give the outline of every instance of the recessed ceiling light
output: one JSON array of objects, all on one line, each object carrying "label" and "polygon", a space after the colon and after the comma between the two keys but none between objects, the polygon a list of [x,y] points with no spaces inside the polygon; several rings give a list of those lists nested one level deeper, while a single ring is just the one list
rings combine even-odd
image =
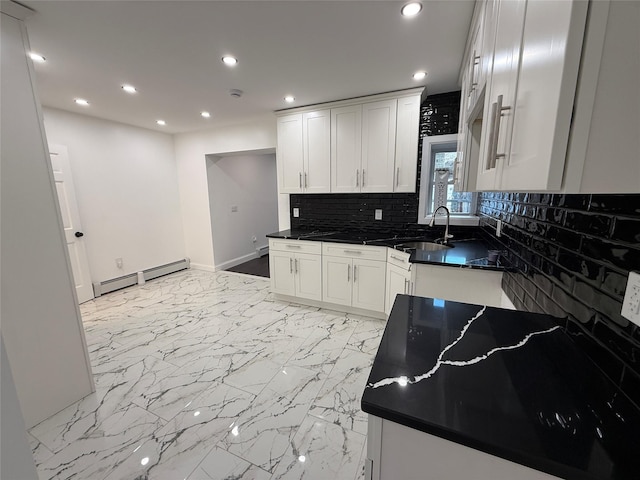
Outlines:
[{"label": "recessed ceiling light", "polygon": [[46,61],[45,57],[36,53],[32,52],[29,55],[29,56],[34,62],[43,63]]},{"label": "recessed ceiling light", "polygon": [[427,73],[423,71],[419,71],[413,74],[413,79],[416,80],[421,80],[425,78],[427,74]]},{"label": "recessed ceiling light", "polygon": [[411,17],[416,15],[421,11],[422,7],[421,3],[417,2],[406,3],[402,8],[401,11],[402,16]]},{"label": "recessed ceiling light", "polygon": [[165,126],[166,124],[167,123],[163,120],[160,119],[156,121],[157,124],[161,126]]},{"label": "recessed ceiling light", "polygon": [[238,61],[235,57],[229,56],[223,56],[222,59],[223,63],[224,63],[229,66],[233,66],[237,64],[239,62]]},{"label": "recessed ceiling light", "polygon": [[205,118],[210,118],[211,116],[210,112],[204,111],[202,111],[201,114],[202,117]]},{"label": "recessed ceiling light", "polygon": [[295,97],[290,95],[286,96],[285,95],[284,99],[286,102],[291,103],[295,101]]},{"label": "recessed ceiling light", "polygon": [[89,102],[85,99],[80,98],[76,98],[75,100],[74,98],[74,102],[79,105],[84,106],[88,106],[89,104]]},{"label": "recessed ceiling light", "polygon": [[137,90],[134,86],[126,84],[125,84],[120,87],[126,92],[132,94],[137,92]]}]

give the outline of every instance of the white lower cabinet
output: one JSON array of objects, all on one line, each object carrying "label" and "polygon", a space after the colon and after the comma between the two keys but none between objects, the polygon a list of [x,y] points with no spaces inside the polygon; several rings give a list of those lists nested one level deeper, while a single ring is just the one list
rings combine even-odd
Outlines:
[{"label": "white lower cabinet", "polygon": [[312,242],[292,241],[285,241],[270,239],[269,266],[270,270],[271,290],[274,293],[319,301],[322,300],[322,260],[320,244]]},{"label": "white lower cabinet", "polygon": [[373,415],[368,415],[367,460],[365,464],[365,479],[370,480],[401,479],[418,479],[451,480],[469,479],[478,480],[513,479],[524,480],[559,480],[557,477],[436,436],[425,433]]},{"label": "white lower cabinet", "polygon": [[388,249],[386,276],[385,305],[385,312],[388,316],[392,308],[397,294],[412,294],[413,290],[413,286],[411,270],[411,265],[409,262],[409,253],[398,251],[394,249]]},{"label": "white lower cabinet", "polygon": [[385,262],[365,259],[343,257],[323,256],[323,301],[362,309],[382,312],[385,308]]}]

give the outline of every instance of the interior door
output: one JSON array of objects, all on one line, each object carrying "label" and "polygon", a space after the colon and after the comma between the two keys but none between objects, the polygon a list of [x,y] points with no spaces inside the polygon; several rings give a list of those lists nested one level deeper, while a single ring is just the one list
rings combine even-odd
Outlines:
[{"label": "interior door", "polygon": [[74,187],[70,169],[70,165],[66,147],[57,145],[50,145],[49,148],[53,170],[56,189],[71,266],[79,304],[94,298],[88,260],[85,248],[84,235],[81,225]]}]

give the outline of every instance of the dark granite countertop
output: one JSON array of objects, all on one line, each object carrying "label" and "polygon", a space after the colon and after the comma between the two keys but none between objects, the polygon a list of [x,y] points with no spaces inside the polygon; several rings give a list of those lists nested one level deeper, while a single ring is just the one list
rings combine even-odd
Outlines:
[{"label": "dark granite countertop", "polygon": [[391,313],[362,398],[362,409],[367,413],[504,458],[559,477],[569,479],[640,479],[640,412],[573,342],[552,316],[426,298],[398,295]]},{"label": "dark granite countertop", "polygon": [[496,262],[489,262],[487,257],[490,247],[486,241],[478,238],[460,239],[453,239],[449,242],[452,247],[444,250],[430,251],[411,249],[405,249],[397,246],[403,243],[411,241],[434,241],[436,238],[421,237],[374,233],[349,232],[309,231],[284,230],[267,235],[268,238],[274,238],[317,241],[379,246],[398,248],[412,253],[409,259],[410,263],[435,264],[445,266],[503,271],[510,268],[501,258]]}]

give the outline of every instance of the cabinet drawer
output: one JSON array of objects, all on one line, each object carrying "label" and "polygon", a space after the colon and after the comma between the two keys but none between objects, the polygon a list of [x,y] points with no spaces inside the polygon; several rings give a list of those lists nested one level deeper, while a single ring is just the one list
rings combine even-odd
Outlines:
[{"label": "cabinet drawer", "polygon": [[391,248],[387,248],[387,263],[409,270],[411,265],[409,261],[410,253],[409,253]]},{"label": "cabinet drawer", "polygon": [[287,251],[293,253],[304,253],[321,254],[322,250],[322,246],[321,242],[295,240],[275,239],[269,239],[269,246],[270,250],[283,251]]},{"label": "cabinet drawer", "polygon": [[327,255],[341,257],[355,258],[373,260],[386,261],[386,247],[374,246],[369,246],[324,242],[322,248],[323,255]]}]

